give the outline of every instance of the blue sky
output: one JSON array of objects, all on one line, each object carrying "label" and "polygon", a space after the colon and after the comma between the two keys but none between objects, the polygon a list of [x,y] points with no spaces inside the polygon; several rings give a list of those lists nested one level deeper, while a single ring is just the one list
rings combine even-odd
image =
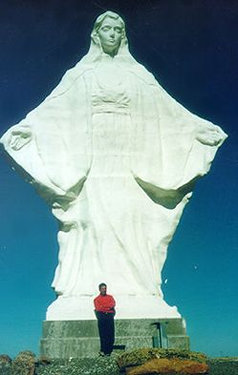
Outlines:
[{"label": "blue sky", "polygon": [[[21,1],[3,1],[0,5],[0,44],[1,52],[0,129],[1,135],[41,102],[46,95],[54,88],[66,70],[73,66],[88,50],[91,27],[96,16],[108,9],[118,11],[126,21],[131,51],[136,59],[152,71],[166,90],[189,110],[221,126],[230,137],[218,152],[209,175],[200,180],[195,189],[193,197],[186,208],[170,248],[162,279],[167,280],[163,287],[167,302],[178,307],[186,321],[192,349],[212,355],[238,355],[237,282],[238,245],[237,240],[237,197],[238,158],[237,143],[238,136],[237,123],[238,51],[237,32],[238,4],[232,0],[189,0],[102,1],[58,0],[40,1],[27,0]],[[14,357],[20,350],[29,349],[37,353],[42,324],[47,307],[55,298],[50,286],[57,261],[56,223],[46,204],[35,192],[11,167],[1,154],[0,163],[0,270],[1,300],[0,323],[0,353],[7,353]]]}]

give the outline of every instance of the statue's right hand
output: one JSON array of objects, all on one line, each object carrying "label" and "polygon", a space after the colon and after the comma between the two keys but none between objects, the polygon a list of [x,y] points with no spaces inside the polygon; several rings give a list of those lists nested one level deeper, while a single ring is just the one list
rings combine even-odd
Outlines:
[{"label": "statue's right hand", "polygon": [[9,142],[10,147],[14,150],[17,151],[19,150],[29,142],[32,138],[32,132],[26,128],[25,127],[23,128],[18,128],[18,130],[12,130]]},{"label": "statue's right hand", "polygon": [[201,143],[205,145],[212,146],[216,146],[222,143],[222,142],[226,137],[226,135],[219,126],[217,126],[209,123],[198,127],[197,130],[196,139]]}]

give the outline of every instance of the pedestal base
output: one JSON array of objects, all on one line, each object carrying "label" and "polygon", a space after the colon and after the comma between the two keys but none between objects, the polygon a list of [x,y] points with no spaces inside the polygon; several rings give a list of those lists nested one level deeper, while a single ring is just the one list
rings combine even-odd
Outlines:
[{"label": "pedestal base", "polygon": [[[125,350],[146,347],[161,347],[185,349],[189,349],[189,339],[186,333],[185,322],[182,318],[176,319],[115,319],[115,326],[116,334],[115,347],[125,347]],[[47,321],[43,322],[43,336],[41,340],[41,346],[40,351],[41,355],[51,358],[62,358],[67,359],[71,357],[75,358],[80,357],[88,357],[97,355],[99,348],[99,342],[97,324],[97,320],[80,320],[72,321]]]}]

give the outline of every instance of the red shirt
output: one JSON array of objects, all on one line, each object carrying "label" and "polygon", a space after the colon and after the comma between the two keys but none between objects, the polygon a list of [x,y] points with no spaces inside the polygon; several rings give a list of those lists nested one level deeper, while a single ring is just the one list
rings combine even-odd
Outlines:
[{"label": "red shirt", "polygon": [[110,295],[106,294],[107,295],[103,295],[99,294],[94,300],[95,311],[102,312],[114,313],[115,302],[114,298]]}]

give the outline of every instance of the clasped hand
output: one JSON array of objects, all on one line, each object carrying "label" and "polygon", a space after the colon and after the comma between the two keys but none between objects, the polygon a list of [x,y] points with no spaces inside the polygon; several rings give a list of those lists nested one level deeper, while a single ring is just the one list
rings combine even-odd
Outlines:
[{"label": "clasped hand", "polygon": [[32,132],[27,128],[25,127],[21,127],[23,128],[18,128],[18,130],[14,130],[12,131],[10,140],[9,144],[12,149],[16,151],[20,150],[20,149],[28,143],[32,138]]},{"label": "clasped hand", "polygon": [[200,142],[205,145],[213,146],[217,146],[220,142],[224,140],[224,134],[219,127],[215,125],[209,124],[210,125],[200,126],[199,126],[197,130],[196,139]]}]

